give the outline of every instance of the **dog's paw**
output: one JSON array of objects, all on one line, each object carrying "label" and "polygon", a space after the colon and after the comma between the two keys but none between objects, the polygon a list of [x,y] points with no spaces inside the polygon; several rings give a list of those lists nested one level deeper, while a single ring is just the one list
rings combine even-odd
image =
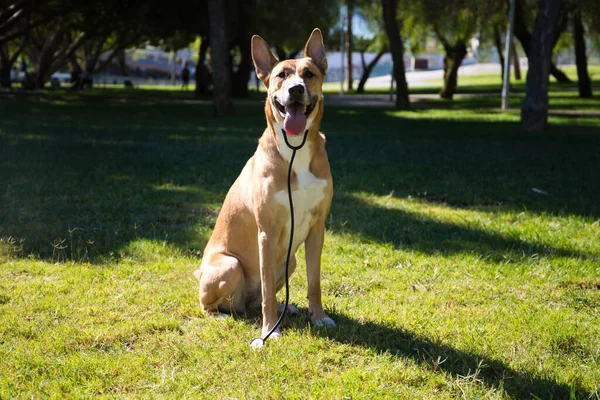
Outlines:
[{"label": "dog's paw", "polygon": [[[279,339],[279,338],[282,334],[280,329],[278,327],[269,337],[269,339]],[[263,338],[268,334],[269,330],[265,329],[264,331],[263,329],[262,336]]]},{"label": "dog's paw", "polygon": [[[254,349],[259,349],[265,346],[265,342],[264,338],[268,332],[268,330],[267,330],[263,332],[262,337],[253,339],[250,343],[250,347]],[[268,339],[273,339],[277,340],[282,334],[280,330],[276,329],[269,337]]]},{"label": "dog's paw", "polygon": [[232,316],[229,314],[223,313],[216,311],[212,311],[208,312],[205,312],[205,315],[210,318],[221,319],[231,318]]},{"label": "dog's paw", "polygon": [[337,328],[337,326],[334,320],[328,317],[325,317],[315,321],[315,326],[319,328],[326,327]]},{"label": "dog's paw", "polygon": [[[297,307],[291,304],[288,304],[287,309],[287,313],[289,313],[291,315],[295,315],[299,314],[299,311]],[[278,305],[278,313],[282,313],[285,307],[285,304],[282,304]]]}]

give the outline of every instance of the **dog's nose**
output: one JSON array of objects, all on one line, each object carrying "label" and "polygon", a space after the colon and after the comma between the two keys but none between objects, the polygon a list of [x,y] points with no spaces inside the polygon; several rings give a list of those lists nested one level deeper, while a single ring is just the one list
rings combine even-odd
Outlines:
[{"label": "dog's nose", "polygon": [[290,95],[300,95],[304,94],[304,86],[299,84],[293,86],[288,90]]}]

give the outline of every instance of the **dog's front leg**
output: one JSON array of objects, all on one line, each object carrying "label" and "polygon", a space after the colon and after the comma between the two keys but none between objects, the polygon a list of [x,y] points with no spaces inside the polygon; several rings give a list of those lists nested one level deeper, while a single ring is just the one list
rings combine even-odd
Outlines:
[{"label": "dog's front leg", "polygon": [[[258,235],[261,284],[263,324],[262,322],[262,336],[264,337],[276,323],[277,319],[277,305],[275,281],[274,270],[276,238],[272,233],[267,233],[265,230],[261,230]],[[280,334],[279,331],[275,331],[271,337],[276,337]]]},{"label": "dog's front leg", "polygon": [[305,242],[305,248],[307,275],[308,290],[309,310],[311,314],[311,322],[318,327],[329,326],[336,327],[335,322],[327,316],[323,309],[321,297],[320,272],[321,268],[321,257],[324,240],[325,223],[324,220],[320,220],[312,228],[309,233]]}]

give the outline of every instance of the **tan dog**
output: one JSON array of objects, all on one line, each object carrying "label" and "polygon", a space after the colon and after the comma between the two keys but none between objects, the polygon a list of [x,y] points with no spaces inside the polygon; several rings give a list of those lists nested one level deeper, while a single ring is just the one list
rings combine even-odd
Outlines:
[{"label": "tan dog", "polygon": [[[194,274],[200,283],[200,301],[205,313],[243,313],[247,307],[256,307],[262,303],[262,332],[263,336],[275,325],[277,318],[276,292],[285,284],[285,262],[290,232],[290,214],[287,189],[287,173],[292,152],[285,143],[283,135],[287,133],[290,144],[296,146],[300,144],[306,131],[308,135],[305,146],[296,153],[291,177],[295,220],[295,228],[289,268],[290,276],[296,266],[295,254],[300,245],[305,242],[309,308],[312,322],[318,326],[326,325],[335,327],[334,321],[327,316],[322,307],[320,281],[321,255],[324,238],[325,224],[333,194],[333,187],[323,134],[319,132],[323,109],[322,83],[327,69],[327,62],[321,31],[315,28],[306,44],[303,59],[278,61],[265,41],[255,34],[252,39],[252,55],[257,74],[268,90],[265,110],[267,125],[254,155],[248,161],[226,196],[213,233],[205,249],[200,268]],[[298,311],[290,306],[288,312]],[[281,332],[275,331],[272,336],[278,336]]]}]

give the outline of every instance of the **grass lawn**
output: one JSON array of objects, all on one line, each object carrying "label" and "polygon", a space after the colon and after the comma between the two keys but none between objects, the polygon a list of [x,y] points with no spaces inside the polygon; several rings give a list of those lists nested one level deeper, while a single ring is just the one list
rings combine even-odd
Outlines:
[{"label": "grass lawn", "polygon": [[[258,312],[237,319],[206,319],[199,310],[194,272],[225,194],[253,150],[265,124],[261,103],[238,106],[234,117],[220,121],[212,117],[212,105],[167,102],[65,101],[31,98],[0,101],[0,398],[24,397],[309,398],[459,398],[520,399],[600,398],[600,117],[551,116],[551,129],[543,135],[520,132],[517,114],[490,112],[485,99],[465,100],[458,106],[407,112],[326,106],[324,125],[336,191],[327,228],[323,259],[323,298],[326,310],[338,323],[337,331],[309,327],[303,256],[291,284],[291,298],[302,314],[285,318],[283,337],[254,352],[248,342],[260,333]],[[579,104],[577,98],[564,96],[565,107]]]},{"label": "grass lawn", "polygon": [[[501,93],[502,87],[502,81],[500,73],[481,73],[465,76],[459,76],[456,94],[486,93]],[[560,83],[550,76],[550,91],[578,90],[577,78],[577,74],[575,66],[561,66],[560,69],[573,81],[568,83]],[[409,85],[409,94],[439,94],[443,83],[441,78],[430,80],[426,86]],[[526,78],[527,70],[522,70],[522,80],[515,80],[514,71],[511,75],[511,93],[526,93]],[[589,65],[588,70],[594,88],[600,87],[600,65]],[[327,83],[327,89],[330,94],[339,94],[339,82],[335,83]],[[366,89],[366,93],[375,94],[389,94],[389,87],[386,88]],[[350,92],[346,94],[357,94],[354,92]]]}]

